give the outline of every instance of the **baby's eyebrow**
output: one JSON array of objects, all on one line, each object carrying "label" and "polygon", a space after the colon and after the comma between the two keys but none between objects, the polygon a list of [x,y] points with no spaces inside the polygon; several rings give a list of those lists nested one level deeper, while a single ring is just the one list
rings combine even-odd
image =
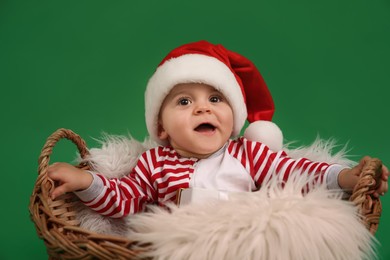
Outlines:
[{"label": "baby's eyebrow", "polygon": [[176,99],[182,97],[188,97],[192,96],[188,93],[184,92],[180,92],[178,93],[174,93],[171,97],[172,99]]},{"label": "baby's eyebrow", "polygon": [[225,98],[225,95],[219,91],[217,90],[216,90],[209,95],[211,96],[219,96],[223,98]]},{"label": "baby's eyebrow", "polygon": [[189,92],[185,90],[177,90],[179,91],[174,91],[170,92],[170,95],[174,96],[183,95],[189,95]]}]

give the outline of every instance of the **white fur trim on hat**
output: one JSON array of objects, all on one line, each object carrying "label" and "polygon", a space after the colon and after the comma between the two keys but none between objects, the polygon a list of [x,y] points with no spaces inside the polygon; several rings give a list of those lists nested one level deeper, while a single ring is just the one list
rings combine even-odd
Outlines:
[{"label": "white fur trim on hat", "polygon": [[158,137],[158,118],[161,106],[165,98],[175,85],[183,83],[202,83],[210,85],[222,93],[227,99],[233,111],[234,121],[233,132],[233,136],[237,136],[240,132],[244,124],[247,117],[247,112],[245,103],[241,88],[232,71],[222,62],[215,58],[206,55],[196,54],[187,54],[169,60],[160,65],[148,82],[145,94],[145,115],[147,128],[150,136],[153,140],[161,144],[164,144]]}]

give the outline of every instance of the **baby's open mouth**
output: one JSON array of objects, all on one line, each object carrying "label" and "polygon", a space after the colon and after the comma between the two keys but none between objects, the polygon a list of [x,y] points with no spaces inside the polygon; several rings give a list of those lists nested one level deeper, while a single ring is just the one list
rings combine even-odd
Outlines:
[{"label": "baby's open mouth", "polygon": [[204,133],[205,132],[210,132],[214,131],[216,127],[209,123],[203,123],[201,124],[194,129],[195,131]]}]

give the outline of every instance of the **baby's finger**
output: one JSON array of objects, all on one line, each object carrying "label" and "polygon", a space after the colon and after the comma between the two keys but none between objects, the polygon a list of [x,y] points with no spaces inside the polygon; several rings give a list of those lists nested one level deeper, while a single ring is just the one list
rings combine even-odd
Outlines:
[{"label": "baby's finger", "polygon": [[51,174],[57,171],[60,165],[60,164],[56,162],[57,163],[54,163],[50,165],[49,166],[47,170],[47,173],[50,174]]},{"label": "baby's finger", "polygon": [[48,166],[48,171],[54,171],[59,167],[62,165],[58,162],[56,162]]},{"label": "baby's finger", "polygon": [[379,195],[383,196],[388,190],[388,184],[387,182],[383,182],[383,180],[380,184],[379,188],[374,192],[377,193]]},{"label": "baby's finger", "polygon": [[50,169],[47,174],[49,178],[55,181],[61,180],[61,174],[59,174],[58,170],[57,172],[55,167],[54,167]]},{"label": "baby's finger", "polygon": [[389,176],[389,172],[388,168],[384,165],[382,167],[382,179],[385,181],[387,181]]},{"label": "baby's finger", "polygon": [[388,182],[381,182],[385,185],[382,186],[384,186],[382,190],[382,194],[383,196],[385,192],[386,193],[388,190]]},{"label": "baby's finger", "polygon": [[62,184],[64,185],[61,185],[57,187],[52,191],[51,195],[51,199],[53,200],[57,198],[57,197],[63,195],[61,194],[65,194],[68,190],[66,184]]}]

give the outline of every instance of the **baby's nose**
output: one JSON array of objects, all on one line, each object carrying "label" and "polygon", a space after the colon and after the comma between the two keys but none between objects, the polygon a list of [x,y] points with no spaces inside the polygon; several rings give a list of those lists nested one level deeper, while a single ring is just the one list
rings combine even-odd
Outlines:
[{"label": "baby's nose", "polygon": [[209,105],[205,104],[200,104],[202,105],[198,105],[195,110],[195,114],[210,113],[211,111],[211,109]]}]

